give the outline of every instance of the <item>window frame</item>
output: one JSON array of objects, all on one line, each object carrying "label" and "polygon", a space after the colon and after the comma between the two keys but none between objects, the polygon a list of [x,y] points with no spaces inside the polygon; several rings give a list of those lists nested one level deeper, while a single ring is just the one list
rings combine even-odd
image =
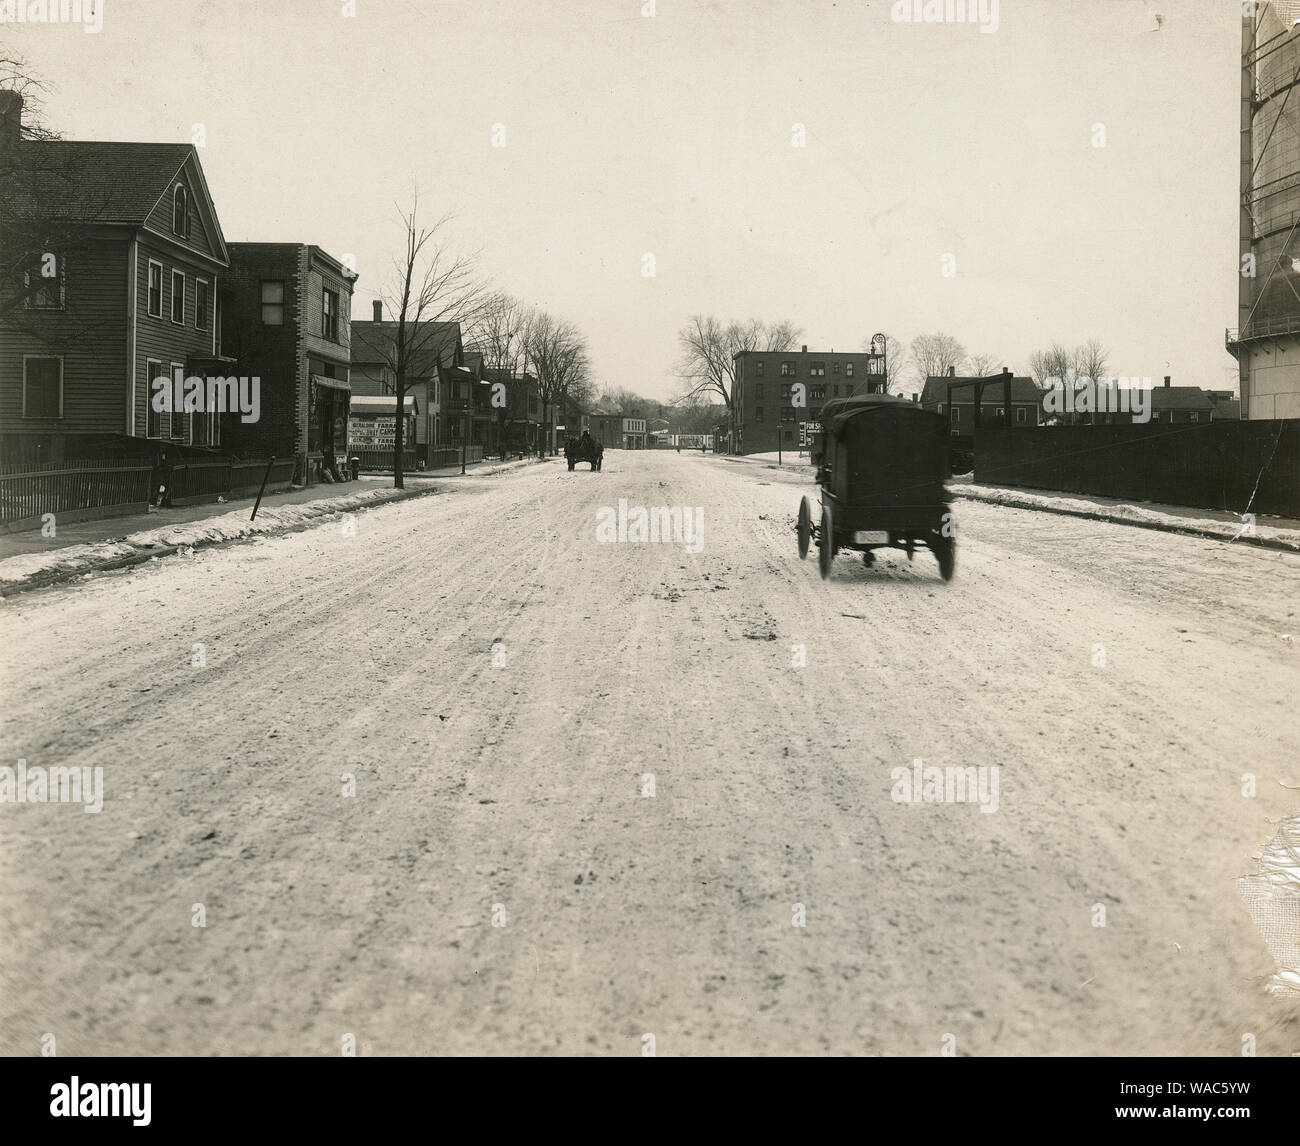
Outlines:
[{"label": "window frame", "polygon": [[[191,435],[189,431],[189,424],[182,410],[172,409],[170,413],[170,440],[190,444]],[[169,363],[170,371],[168,377],[174,380],[177,369],[181,371],[182,377],[184,377],[185,368],[184,364],[173,361]],[[183,431],[177,434],[178,427]]]},{"label": "window frame", "polygon": [[[190,237],[189,190],[183,181],[178,181],[173,188],[172,221],[172,233],[186,239]],[[180,210],[179,217],[181,221],[181,226],[177,227],[178,213],[178,206]]]},{"label": "window frame", "polygon": [[[163,295],[164,265],[159,261],[150,258],[147,262],[146,291],[146,312],[148,316],[161,320],[163,316]],[[158,297],[157,311],[153,310],[153,286],[152,282],[155,267],[157,270],[158,278],[157,299]]]},{"label": "window frame", "polygon": [[[285,279],[261,279],[259,285],[259,301],[261,326],[278,326],[283,327],[285,323]],[[280,300],[276,302],[268,302],[265,297],[266,286],[276,286],[280,287]],[[268,305],[279,309],[279,320],[275,322],[268,321],[266,315]]]},{"label": "window frame", "polygon": [[[64,255],[56,255],[58,273],[54,280],[58,287],[58,303],[46,306],[36,304],[40,291],[31,293],[31,277],[34,272],[44,284],[52,281],[39,274],[39,270],[24,270],[24,309],[41,312],[49,311],[54,312],[67,310],[66,291],[66,279]],[[49,289],[42,285],[42,290]]]},{"label": "window frame", "polygon": [[[211,329],[210,325],[204,325],[202,321],[208,317],[208,313],[211,309],[211,285],[208,279],[195,277],[195,330],[207,331]],[[199,302],[200,286],[206,295],[204,307],[200,308]]]},{"label": "window frame", "polygon": [[[170,304],[170,320],[174,325],[185,326],[186,285],[186,273],[173,267],[170,277],[171,295]],[[176,281],[179,276],[181,281],[180,298],[180,319],[176,317],[177,302]]]},{"label": "window frame", "polygon": [[[321,333],[323,338],[336,343],[340,342],[339,331],[340,327],[339,318],[340,297],[338,291],[333,291],[326,287],[322,287],[322,328]],[[332,331],[328,320],[332,318]]]},{"label": "window frame", "polygon": [[[145,435],[146,439],[163,440],[162,427],[163,412],[155,411],[152,404],[153,391],[152,382],[158,377],[164,376],[163,371],[164,364],[162,360],[146,358],[146,431]],[[151,432],[151,423],[155,418],[157,422],[157,432]],[[157,366],[158,372],[151,370],[151,366]]]},{"label": "window frame", "polygon": [[[22,419],[27,420],[62,420],[64,416],[64,396],[65,364],[63,355],[43,354],[24,354],[22,361]],[[58,386],[58,413],[53,415],[49,414],[32,414],[28,412],[28,362],[33,361],[57,361],[59,365]]]}]

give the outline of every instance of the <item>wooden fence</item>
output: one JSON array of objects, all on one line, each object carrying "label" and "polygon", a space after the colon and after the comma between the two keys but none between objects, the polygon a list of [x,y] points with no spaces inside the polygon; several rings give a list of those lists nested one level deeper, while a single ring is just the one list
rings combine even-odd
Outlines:
[{"label": "wooden fence", "polygon": [[[50,513],[74,520],[111,516],[116,513],[143,512],[162,486],[172,505],[250,496],[260,488],[268,460],[201,459],[155,468],[147,462],[136,460],[86,461],[37,464],[19,462],[0,466],[0,525],[21,529],[40,523],[43,515]],[[284,488],[291,482],[294,470],[293,458],[274,463],[266,489]]]},{"label": "wooden fence", "polygon": [[116,512],[144,511],[150,499],[152,468],[149,464],[125,460],[113,462],[80,461],[33,464],[21,462],[0,467],[0,524],[12,527],[38,524],[44,514],[88,516],[109,516]]}]

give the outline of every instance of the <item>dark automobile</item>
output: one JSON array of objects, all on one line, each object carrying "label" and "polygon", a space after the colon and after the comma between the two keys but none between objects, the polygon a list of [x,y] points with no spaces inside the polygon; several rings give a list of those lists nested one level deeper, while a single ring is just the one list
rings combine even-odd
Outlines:
[{"label": "dark automobile", "polygon": [[833,556],[841,549],[861,551],[868,566],[874,563],[874,550],[889,547],[905,550],[910,561],[916,548],[927,547],[935,554],[944,581],[952,579],[955,565],[955,529],[944,482],[948,474],[947,423],[943,417],[905,399],[871,394],[828,402],[822,409],[823,429],[814,451],[821,506],[816,523],[808,497],[803,497],[796,526],[800,557],[806,557],[811,539],[818,541],[821,576],[829,578]]}]

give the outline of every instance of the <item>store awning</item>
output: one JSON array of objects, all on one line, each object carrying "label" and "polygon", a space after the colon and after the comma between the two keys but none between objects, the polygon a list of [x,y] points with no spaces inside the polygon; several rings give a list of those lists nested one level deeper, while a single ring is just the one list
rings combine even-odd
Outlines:
[{"label": "store awning", "polygon": [[319,386],[343,391],[350,392],[351,388],[348,381],[316,374],[310,376],[312,382]]},{"label": "store awning", "polygon": [[[372,416],[394,415],[396,406],[396,396],[353,395],[350,404],[351,413]],[[406,414],[419,414],[415,395],[407,394],[403,401],[403,409]]]}]

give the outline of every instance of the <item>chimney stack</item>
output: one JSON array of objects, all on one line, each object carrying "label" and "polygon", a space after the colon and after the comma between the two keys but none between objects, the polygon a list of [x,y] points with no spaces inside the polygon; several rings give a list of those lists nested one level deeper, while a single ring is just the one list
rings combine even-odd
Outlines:
[{"label": "chimney stack", "polygon": [[808,348],[806,344],[805,344],[801,346],[801,352],[803,353],[807,353]]},{"label": "chimney stack", "polygon": [[1001,371],[1003,375],[1011,374],[1009,367],[1003,366]]},{"label": "chimney stack", "polygon": [[949,377],[955,377],[955,365],[950,365],[948,369],[947,373]]},{"label": "chimney stack", "polygon": [[1166,388],[1170,387],[1171,381],[1171,376],[1166,375],[1163,380],[1164,386]]},{"label": "chimney stack", "polygon": [[7,154],[18,145],[21,135],[21,127],[23,100],[21,93],[10,90],[0,91],[0,155]]},{"label": "chimney stack", "polygon": [[373,320],[377,323],[382,321],[383,304],[381,300],[375,299],[372,304],[373,308]]}]

